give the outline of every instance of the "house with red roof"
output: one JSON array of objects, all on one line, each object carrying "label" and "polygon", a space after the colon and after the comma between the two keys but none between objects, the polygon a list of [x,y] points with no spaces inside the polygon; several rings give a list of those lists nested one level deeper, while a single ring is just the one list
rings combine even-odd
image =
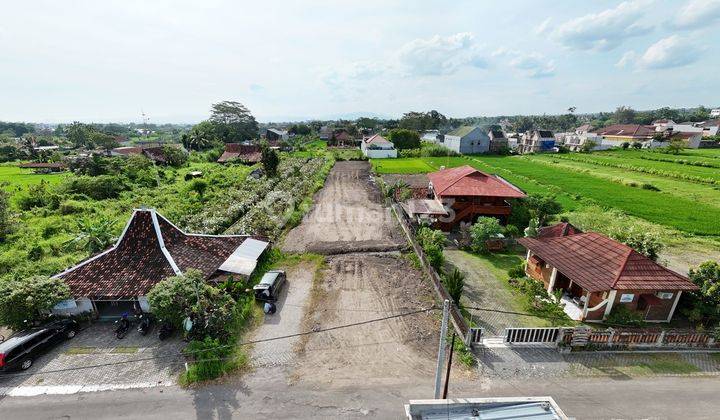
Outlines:
[{"label": "house with red roof", "polygon": [[96,316],[108,318],[120,316],[124,312],[132,312],[136,307],[148,312],[150,308],[145,296],[155,284],[166,278],[182,274],[191,269],[199,270],[206,281],[216,282],[223,281],[232,275],[235,279],[249,276],[255,269],[257,260],[268,246],[269,242],[245,235],[209,235],[185,233],[153,209],[136,209],[114,246],[54,276],[63,280],[69,286],[72,298],[57,305],[52,312],[66,314],[93,312]]},{"label": "house with red roof", "polygon": [[363,138],[361,142],[361,149],[364,155],[369,158],[397,158],[397,151],[394,146],[394,144],[379,134],[376,134],[372,136]]},{"label": "house with red roof", "polygon": [[237,162],[248,164],[254,164],[260,162],[262,159],[261,147],[256,144],[226,143],[224,152],[217,161],[218,163]]},{"label": "house with red roof", "polygon": [[666,268],[629,247],[596,232],[583,233],[570,224],[564,223],[541,229],[537,238],[523,237],[517,241],[527,249],[526,274],[531,278],[542,281],[549,293],[562,290],[562,301],[566,313],[574,320],[602,322],[616,307],[623,306],[642,315],[646,322],[671,322],[682,292],[698,290],[697,286],[686,277]]},{"label": "house with red roof", "polygon": [[511,204],[509,200],[527,197],[525,193],[520,189],[499,176],[485,173],[466,165],[456,168],[444,169],[428,174],[429,183],[428,188],[429,197],[442,204],[447,213],[446,215],[440,214],[436,226],[442,230],[449,231],[459,226],[460,222],[473,223],[481,216],[497,217],[503,223],[507,223],[507,218],[511,212]]}]

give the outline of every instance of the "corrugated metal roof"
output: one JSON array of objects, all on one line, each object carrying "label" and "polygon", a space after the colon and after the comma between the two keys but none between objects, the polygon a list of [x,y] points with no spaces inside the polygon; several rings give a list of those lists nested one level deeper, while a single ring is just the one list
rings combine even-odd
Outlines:
[{"label": "corrugated metal roof", "polygon": [[445,135],[449,136],[452,136],[463,137],[469,134],[478,127],[474,126],[461,126],[450,132]]},{"label": "corrugated metal roof", "polygon": [[448,213],[445,209],[441,203],[435,200],[423,199],[411,199],[406,202],[409,211],[413,214],[420,214],[443,215],[447,217]]},{"label": "corrugated metal roof", "polygon": [[519,397],[515,398],[464,399],[412,401],[406,407],[406,413],[411,420],[461,420],[498,420],[502,419],[563,420],[568,418],[550,397]]},{"label": "corrugated metal roof", "polygon": [[254,270],[257,264],[257,261],[260,256],[269,245],[267,242],[256,240],[257,239],[248,238],[228,257],[218,269],[224,271],[249,276]]}]

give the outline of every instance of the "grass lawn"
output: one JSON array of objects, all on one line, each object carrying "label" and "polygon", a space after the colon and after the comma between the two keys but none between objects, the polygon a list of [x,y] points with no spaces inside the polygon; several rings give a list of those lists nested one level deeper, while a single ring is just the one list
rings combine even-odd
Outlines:
[{"label": "grass lawn", "polygon": [[[507,270],[520,264],[523,259],[521,255],[514,253],[500,253],[484,255],[478,255],[463,251],[455,250],[446,250],[445,254],[448,264],[447,268],[456,267],[466,275],[465,286],[462,301],[463,305],[517,312],[526,312],[523,297],[516,293],[509,284]],[[486,329],[490,335],[502,334],[503,329],[507,327],[521,327],[550,326],[546,320],[534,317],[513,315],[487,311],[468,311],[467,316],[472,312],[472,323]]]},{"label": "grass lawn", "polygon": [[397,174],[415,174],[432,172],[438,169],[437,168],[429,164],[422,158],[400,158],[396,159],[372,159],[371,161],[373,168],[377,173],[382,174],[396,173]]},{"label": "grass lawn", "polygon": [[35,174],[32,169],[19,168],[15,162],[11,164],[4,164],[0,165],[0,183],[7,182],[12,186],[24,188],[28,185],[40,183],[43,180],[49,183],[54,184],[58,183],[64,179],[67,175],[67,173],[46,174]]},{"label": "grass lawn", "polygon": [[678,354],[620,354],[605,358],[591,358],[583,365],[590,370],[586,374],[593,376],[648,376],[673,374],[677,375],[698,373],[702,370],[697,366],[685,360]]}]

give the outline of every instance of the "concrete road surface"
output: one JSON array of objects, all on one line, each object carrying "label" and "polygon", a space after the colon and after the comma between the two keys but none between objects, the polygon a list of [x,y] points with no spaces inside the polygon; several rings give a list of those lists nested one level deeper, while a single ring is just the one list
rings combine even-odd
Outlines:
[{"label": "concrete road surface", "polygon": [[[261,418],[360,418],[401,419],[403,414],[402,404],[409,398],[425,398],[430,397],[432,378],[428,378],[427,384],[389,383],[373,387],[359,386],[329,390],[322,387],[311,388],[288,385],[264,385],[261,381],[254,383],[236,382],[185,390],[176,387],[32,397],[6,397],[0,401],[0,418],[15,419],[136,419],[238,419]],[[716,377],[655,377],[642,379],[620,380],[607,378],[587,379],[540,379],[492,382],[496,385],[483,385],[475,381],[452,386],[450,396],[465,397],[529,395],[552,395],[569,416],[581,419],[716,419],[720,410],[720,380]]]}]

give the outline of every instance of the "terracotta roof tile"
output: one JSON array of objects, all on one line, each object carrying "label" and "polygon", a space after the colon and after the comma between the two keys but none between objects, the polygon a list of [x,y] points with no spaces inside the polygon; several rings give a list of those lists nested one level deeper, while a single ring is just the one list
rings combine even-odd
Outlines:
[{"label": "terracotta roof tile", "polygon": [[235,143],[229,143],[225,145],[225,149],[218,161],[220,163],[228,162],[228,161],[236,159],[251,163],[256,163],[261,161],[261,149],[259,145],[251,145]]},{"label": "terracotta roof tile", "polygon": [[658,264],[627,246],[598,233],[590,232],[559,237],[545,238],[522,238],[517,241],[577,284],[591,292],[612,290],[697,290],[697,286],[685,277]]},{"label": "terracotta roof tile", "polygon": [[521,190],[503,179],[496,176],[487,174],[469,166],[465,165],[460,167],[441,170],[427,175],[433,186],[435,193],[440,196],[482,196],[493,197],[522,198],[526,196]]},{"label": "terracotta roof tile", "polygon": [[[154,210],[136,210],[128,224],[123,235],[115,246],[57,275],[67,283],[74,297],[108,298],[113,299],[143,296],[158,282],[175,274],[175,270],[161,248],[161,244],[152,219]],[[248,236],[219,236],[186,234],[173,225],[161,215],[155,213],[165,247],[173,261],[181,272],[194,268],[200,270],[206,279],[214,275],[218,268]]]}]

